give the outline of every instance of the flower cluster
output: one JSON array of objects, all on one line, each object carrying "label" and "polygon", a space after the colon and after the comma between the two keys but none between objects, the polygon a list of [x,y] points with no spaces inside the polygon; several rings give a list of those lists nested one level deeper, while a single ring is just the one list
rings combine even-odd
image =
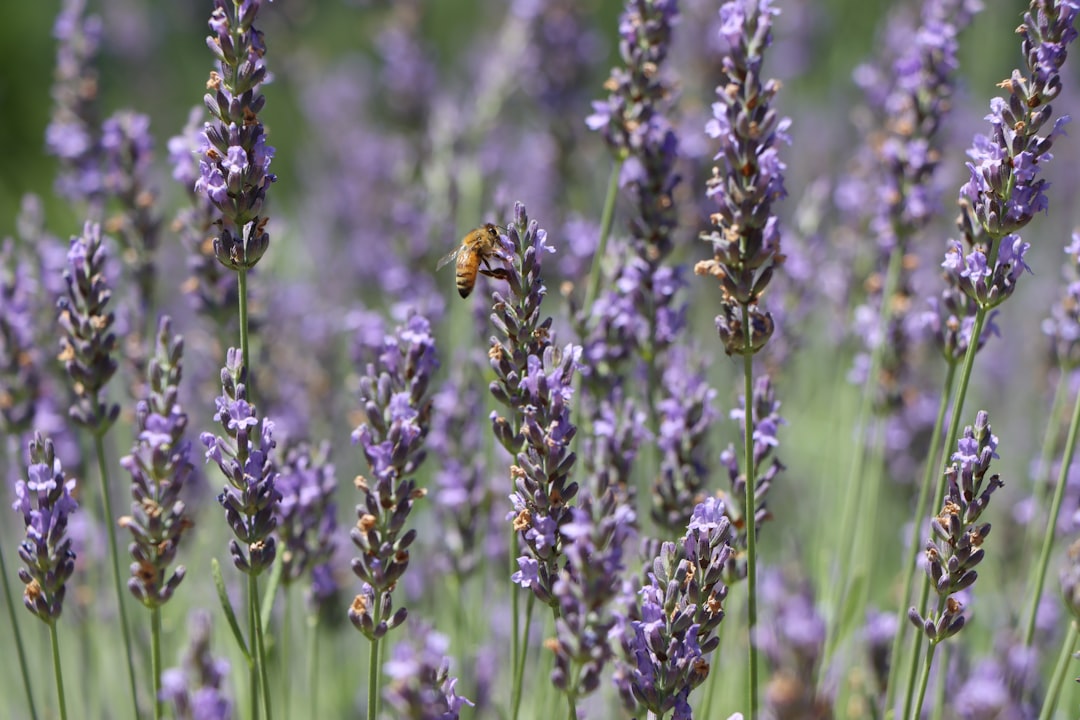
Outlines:
[{"label": "flower cluster", "polygon": [[119,461],[132,477],[132,496],[131,515],[119,518],[118,524],[132,532],[133,542],[129,547],[133,560],[128,588],[139,601],[149,608],[159,607],[169,600],[185,576],[185,568],[180,566],[170,573],[169,567],[175,560],[181,538],[193,525],[180,495],[193,470],[189,460],[190,442],[184,438],[188,419],[177,399],[182,369],[183,339],[172,333],[171,319],[163,317],[159,324],[155,354],[149,364],[148,380],[149,396],[138,403],[135,415],[136,440],[131,453]]},{"label": "flower cluster", "polygon": [[351,539],[361,554],[352,560],[352,570],[364,583],[349,611],[349,619],[368,639],[375,640],[404,621],[408,613],[404,607],[392,614],[392,592],[409,564],[409,548],[416,537],[415,529],[403,530],[415,501],[427,493],[417,486],[413,476],[425,458],[424,442],[430,427],[432,402],[427,393],[431,378],[439,364],[429,322],[422,315],[414,314],[392,335],[386,336],[375,363],[368,363],[366,374],[360,379],[360,397],[365,420],[353,433],[353,441],[361,444],[372,478],[357,477],[355,483],[363,498],[356,509],[358,520],[350,532]]},{"label": "flower cluster", "polygon": [[98,435],[103,435],[119,416],[119,405],[109,405],[103,398],[104,389],[118,367],[114,356],[117,346],[117,337],[111,330],[115,317],[107,308],[112,292],[105,274],[107,256],[98,223],[86,222],[82,236],[73,236],[67,256],[68,266],[64,273],[68,296],[58,299],[59,323],[64,332],[59,358],[69,376],[76,399],[70,410],[72,421]]},{"label": "flower cluster", "polygon": [[[746,548],[749,525],[745,518],[753,516],[755,532],[770,516],[766,504],[767,495],[775,478],[786,467],[772,454],[779,443],[776,434],[778,429],[785,421],[778,414],[780,403],[776,400],[772,385],[767,376],[762,376],[755,382],[753,395],[751,399],[753,455],[755,484],[753,495],[754,508],[744,507],[746,475],[740,472],[738,452],[732,444],[721,454],[720,463],[727,469],[731,487],[731,500],[739,506],[740,516],[732,519],[738,529],[737,538],[732,544],[739,549]],[[745,556],[733,552],[727,580],[732,583],[746,576]],[[742,398],[742,408],[731,410],[731,418],[740,421],[742,434],[745,439],[746,425],[745,398]],[[725,511],[730,511],[731,507],[725,506]]]},{"label": "flower cluster", "polygon": [[686,720],[692,717],[688,700],[690,692],[707,679],[710,669],[706,655],[716,649],[720,641],[715,632],[725,615],[723,604],[728,591],[722,580],[730,555],[731,528],[722,500],[710,498],[694,508],[686,534],[676,542],[665,542],[651,566],[647,582],[640,592],[640,601],[631,611],[631,621],[620,629],[623,654],[616,671],[615,682],[625,706],[632,711],[642,708],[660,717],[674,709],[674,718]]},{"label": "flower cluster", "polygon": [[[459,373],[453,373],[433,398],[434,408],[431,432],[427,443],[437,459],[438,468],[435,472],[436,497],[433,506],[442,530],[439,542],[440,561],[451,568],[461,581],[480,568],[484,549],[482,541],[489,529],[494,492],[487,478],[482,425],[472,421],[483,416],[483,396],[480,388],[465,381]],[[460,368],[465,364],[458,361],[453,367]]]},{"label": "flower cluster", "polygon": [[490,416],[495,437],[515,460],[510,472],[514,480],[512,523],[528,553],[518,559],[519,571],[512,576],[514,582],[533,591],[540,600],[554,607],[556,603],[552,593],[562,546],[560,529],[569,519],[569,504],[578,493],[578,485],[569,478],[577,458],[570,446],[578,430],[569,417],[573,380],[581,352],[580,346],[569,345],[560,349],[555,345],[550,316],[541,322],[540,305],[546,293],[541,277],[542,253],[555,251],[547,242],[547,233],[529,220],[523,204],[515,205],[515,222],[509,226],[504,250],[509,259],[504,275],[509,288],[506,297],[495,291],[492,321],[500,337],[491,337],[490,364],[497,377],[489,386],[495,399],[510,410],[510,419],[494,411]]},{"label": "flower cluster", "polygon": [[272,564],[276,555],[276,540],[272,533],[277,527],[276,507],[282,497],[276,486],[278,476],[270,454],[275,445],[273,438],[273,422],[257,416],[256,408],[247,401],[246,372],[239,349],[229,348],[225,366],[221,369],[222,395],[216,398],[215,418],[222,426],[224,433],[221,437],[208,432],[201,435],[199,440],[207,447],[206,460],[216,462],[228,482],[217,499],[225,510],[227,522],[237,537],[229,542],[234,564],[242,573],[258,576]]},{"label": "flower cluster", "polygon": [[600,131],[618,158],[625,161],[619,185],[630,190],[636,210],[631,225],[636,254],[647,261],[653,269],[672,251],[671,233],[676,224],[673,191],[681,178],[673,171],[678,151],[677,138],[665,114],[673,103],[672,82],[660,71],[671,46],[673,28],[678,18],[678,3],[674,0],[628,0],[619,22],[619,52],[624,65],[613,69],[605,87],[611,93],[606,100],[593,102],[594,113],[585,120],[591,129]]},{"label": "flower cluster", "polygon": [[54,36],[58,42],[55,74],[52,94],[54,103],[53,116],[46,130],[45,137],[48,151],[60,160],[61,168],[56,181],[56,192],[64,198],[99,203],[104,190],[101,170],[100,141],[98,134],[98,79],[94,64],[101,42],[104,28],[101,18],[95,15],[84,17],[86,0],[64,0],[54,27]]},{"label": "flower cluster", "polygon": [[1043,320],[1041,327],[1044,334],[1049,340],[1049,349],[1055,366],[1065,370],[1075,368],[1080,361],[1080,232],[1073,232],[1071,238],[1071,243],[1064,249],[1070,261],[1066,266],[1067,284],[1063,291],[1062,296],[1051,308],[1050,317]]},{"label": "flower cluster", "polygon": [[230,668],[228,661],[213,656],[210,651],[211,631],[211,622],[209,614],[203,611],[197,611],[190,616],[188,636],[190,643],[184,658],[182,667],[169,669],[162,673],[162,686],[160,700],[171,704],[179,720],[229,720],[233,717],[231,700],[224,694],[224,685]]},{"label": "flower cluster", "polygon": [[72,540],[67,535],[69,517],[79,506],[71,494],[76,484],[74,479],[66,479],[59,461],[55,456],[52,441],[36,433],[29,446],[30,462],[26,481],[20,480],[15,485],[15,501],[11,507],[22,516],[26,532],[25,539],[19,544],[18,553],[25,565],[18,570],[19,579],[26,585],[23,598],[26,609],[51,626],[61,615],[67,582],[75,569],[75,554],[72,549]]},{"label": "flower cluster", "polygon": [[617,623],[613,607],[625,568],[624,547],[636,534],[636,519],[633,509],[622,500],[623,495],[614,488],[608,488],[599,494],[583,493],[580,506],[570,509],[570,518],[560,529],[563,539],[562,552],[567,561],[551,588],[560,611],[555,621],[556,637],[547,643],[555,656],[552,680],[555,686],[575,700],[596,690],[600,683],[601,673],[614,656],[611,632]]},{"label": "flower cluster", "polygon": [[448,638],[422,625],[408,639],[395,645],[390,658],[382,668],[391,681],[384,690],[384,698],[388,706],[393,708],[397,717],[407,720],[456,720],[463,705],[473,706],[472,702],[456,693],[457,678],[449,677],[449,659],[446,655],[449,645]]},{"label": "flower cluster", "polygon": [[159,244],[162,219],[157,204],[157,194],[151,183],[152,159],[152,137],[150,133],[150,120],[147,115],[126,111],[121,111],[106,119],[102,126],[103,181],[108,194],[119,201],[121,211],[107,221],[107,226],[116,234],[124,251],[122,255],[132,268],[138,294],[137,305],[138,314],[133,325],[135,330],[142,332],[141,322],[154,304],[155,272],[153,255]]},{"label": "flower cluster", "polygon": [[771,43],[772,16],[779,13],[770,0],[737,0],[721,6],[721,36],[728,46],[717,91],[719,102],[713,104],[713,119],[706,125],[706,133],[721,143],[715,159],[720,161],[707,183],[707,195],[715,200],[720,208],[709,218],[716,229],[701,236],[703,240],[713,243],[714,259],[698,263],[694,272],[716,278],[722,289],[721,313],[715,321],[727,354],[753,355],[765,345],[775,328],[771,314],[759,308],[759,299],[766,289],[776,268],[783,262],[777,219],[771,209],[773,201],[786,197],[783,176],[785,166],[778,156],[778,143],[791,141],[786,133],[791,120],[779,116],[772,104],[781,84],[775,80],[762,81],[763,52]]},{"label": "flower cluster", "polygon": [[41,382],[41,377],[35,350],[33,308],[31,304],[28,269],[18,258],[14,241],[9,238],[0,242],[0,435],[17,437],[29,431],[34,418]]},{"label": "flower cluster", "polygon": [[659,474],[653,485],[651,516],[658,526],[670,532],[669,538],[676,536],[681,528],[685,528],[693,508],[704,499],[709,470],[705,459],[708,454],[706,442],[712,422],[717,416],[711,404],[717,392],[706,383],[703,369],[689,366],[690,360],[686,352],[673,352],[663,376],[664,397],[659,404],[660,423],[657,443],[662,454]]},{"label": "flower cluster", "polygon": [[276,508],[278,534],[282,547],[282,584],[291,584],[310,571],[312,583],[312,596],[316,599],[332,595],[335,588],[326,584],[333,579],[328,567],[337,545],[335,537],[338,528],[334,498],[337,482],[334,465],[330,461],[330,446],[326,442],[314,448],[307,443],[299,443],[287,450],[276,485],[282,499]]},{"label": "flower cluster", "polygon": [[213,34],[207,38],[207,44],[217,59],[219,70],[211,72],[205,102],[213,118],[204,128],[201,145],[200,176],[196,184],[196,192],[205,194],[222,215],[216,222],[220,234],[214,240],[215,255],[222,264],[234,270],[245,270],[255,266],[268,247],[267,218],[260,215],[268,188],[277,178],[268,171],[275,150],[266,144],[265,128],[257,116],[266,102],[260,87],[269,78],[263,58],[266,51],[262,33],[253,26],[262,4],[261,0],[252,0],[239,4],[223,0],[215,0],[209,24]]},{"label": "flower cluster", "polygon": [[764,692],[768,716],[780,720],[820,720],[835,717],[831,700],[818,686],[817,680],[824,657],[827,624],[815,606],[812,590],[808,582],[793,583],[778,570],[764,570],[760,579],[762,617],[766,619],[757,629],[754,640],[772,667],[772,676]]},{"label": "flower cluster", "polygon": [[975,568],[984,558],[983,544],[991,529],[990,524],[978,522],[993,492],[1004,485],[997,474],[987,477],[991,460],[998,457],[996,453],[998,438],[991,433],[987,413],[981,410],[977,415],[974,427],[966,427],[946,474],[948,490],[941,512],[930,521],[933,537],[926,544],[926,571],[940,600],[938,610],[923,617],[914,606],[909,611],[909,619],[935,644],[959,632],[965,624],[964,606],[954,595],[971,587],[977,579]]}]

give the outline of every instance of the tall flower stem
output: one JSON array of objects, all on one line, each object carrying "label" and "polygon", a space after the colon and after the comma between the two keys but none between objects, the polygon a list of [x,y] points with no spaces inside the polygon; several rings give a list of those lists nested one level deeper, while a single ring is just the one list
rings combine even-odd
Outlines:
[{"label": "tall flower stem", "polygon": [[[0,581],[2,581],[4,595],[10,624],[15,643],[24,690],[26,694],[31,720],[38,720],[31,682],[27,664],[25,650],[16,616],[12,592],[3,552],[0,550]],[[19,455],[14,438],[9,438],[8,449],[8,456],[14,464]]]},{"label": "tall flower stem", "polygon": [[[757,623],[756,534],[755,464],[753,431],[754,427],[753,380],[753,355],[748,350],[743,356],[743,366],[745,402],[744,429],[744,452],[746,475],[744,502],[747,539],[747,623],[749,659],[748,672],[748,720],[756,718],[758,703],[757,650],[753,633]],[[752,330],[749,305],[742,305],[742,320],[747,348],[751,347],[751,336]]]},{"label": "tall flower stem", "polygon": [[248,300],[247,285],[247,269],[237,269],[238,289],[238,307],[239,321],[240,343],[243,366],[247,371],[249,400],[254,402],[254,394],[252,386],[254,377],[251,371],[250,361]]},{"label": "tall flower stem", "polygon": [[[515,634],[517,643],[519,655],[515,655],[514,676],[515,699],[514,700],[512,717],[516,720],[519,716],[522,694],[524,670],[526,663],[528,640],[531,629],[532,614],[534,603],[535,595],[530,593],[526,606],[526,613],[524,631],[519,640]],[[514,592],[514,604],[517,605],[517,597],[520,593]]]},{"label": "tall flower stem", "polygon": [[1080,636],[1076,619],[1069,623],[1069,628],[1056,661],[1044,702],[1037,720],[1050,720],[1054,712],[1069,665],[1072,659],[1074,649]]},{"label": "tall flower stem", "polygon": [[162,663],[161,658],[161,612],[159,606],[151,609],[151,645],[153,684],[153,704],[155,720],[162,720],[161,683]]},{"label": "tall flower stem", "polygon": [[252,654],[248,667],[249,672],[250,714],[251,720],[259,720],[260,716],[259,703],[259,673],[260,657],[256,634],[256,629],[259,623],[255,600],[258,594],[256,577],[248,574],[248,637],[252,647]]},{"label": "tall flower stem", "polygon": [[1068,378],[1074,369],[1070,366],[1062,366],[1048,418],[1039,459],[1039,474],[1035,481],[1034,505],[1025,540],[1025,552],[1034,548],[1038,539],[1038,523],[1034,521],[1036,515],[1046,503],[1055,446],[1060,433],[1061,415],[1070,392]]},{"label": "tall flower stem", "polygon": [[[249,600],[252,605],[252,613],[255,620],[254,631],[254,641],[256,645],[256,659],[262,691],[262,698],[265,708],[266,720],[272,720],[273,715],[270,689],[266,659],[266,652],[261,610],[260,606],[261,600],[257,585],[257,576],[250,574],[249,579],[251,594]],[[257,700],[253,697],[253,704],[257,704]]]},{"label": "tall flower stem", "polygon": [[[367,716],[368,720],[377,720],[379,693],[379,662],[380,638],[374,638],[370,640],[369,649],[368,688]],[[374,624],[377,628],[381,620],[381,603],[376,601],[373,613]]]},{"label": "tall flower stem", "polygon": [[[1080,395],[1075,401],[1058,478],[1046,523],[1046,527],[1038,562],[1035,567],[1034,588],[1030,596],[1030,604],[1025,624],[1022,642],[1024,647],[1030,647],[1034,634],[1036,619],[1039,603],[1044,587],[1060,511],[1064,495],[1068,474],[1075,452],[1078,435],[1080,431]],[[1061,384],[1068,384],[1063,376]]]},{"label": "tall flower stem", "polygon": [[[520,607],[519,594],[512,580],[510,585],[512,626],[511,633],[511,667],[513,671],[511,694],[511,720],[518,720],[518,716],[522,691],[522,674],[518,672],[518,665],[524,666],[523,653],[523,644],[520,633]],[[520,550],[518,543],[518,534],[511,524],[510,552],[508,556],[510,567],[509,578],[517,569],[517,560]],[[514,422],[515,438],[519,431],[516,420]]]},{"label": "tall flower stem", "polygon": [[[885,712],[889,711],[896,696],[895,691],[900,679],[899,671],[904,638],[907,627],[907,603],[912,591],[917,567],[917,558],[920,547],[918,536],[918,523],[912,525],[912,535],[908,544],[908,554],[905,560],[905,580],[897,614],[897,626],[892,645],[889,676],[886,693]],[[914,517],[925,517],[929,512],[930,489],[933,485],[933,473],[938,466],[937,457],[941,450],[940,441],[952,391],[957,367],[955,363],[949,363],[928,452],[924,475],[921,483]]]},{"label": "tall flower stem", "polygon": [[319,684],[319,645],[320,615],[317,610],[309,617],[308,622],[309,633],[307,661],[309,666],[308,683],[308,695],[307,700],[311,709],[311,717],[320,717],[319,712],[318,700],[320,691]]},{"label": "tall flower stem", "polygon": [[59,708],[60,720],[67,720],[66,702],[63,682],[61,658],[59,648],[56,621],[49,622],[51,645],[56,686]]},{"label": "tall flower stem", "polygon": [[116,523],[109,492],[108,474],[103,437],[103,433],[95,433],[94,438],[105,518],[114,585],[117,600],[121,629],[125,650],[131,697],[136,718],[140,715],[138,703],[130,632],[124,600],[123,584],[121,578],[116,533]]}]

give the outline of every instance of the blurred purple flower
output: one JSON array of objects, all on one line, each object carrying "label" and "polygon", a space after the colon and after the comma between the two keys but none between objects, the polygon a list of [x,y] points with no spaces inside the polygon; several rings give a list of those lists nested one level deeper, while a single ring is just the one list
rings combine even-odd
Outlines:
[{"label": "blurred purple flower", "polygon": [[230,667],[226,660],[214,657],[209,650],[212,636],[210,615],[201,609],[190,614],[188,632],[189,644],[181,667],[167,669],[162,674],[162,686],[158,700],[171,704],[179,720],[231,720],[233,703],[224,693],[224,687]]},{"label": "blurred purple flower", "polygon": [[[276,486],[282,497],[276,508],[278,536],[282,545],[282,583],[288,585],[300,579],[307,573],[311,574],[310,598],[315,601],[335,591],[326,585],[334,578],[328,570],[337,544],[335,537],[338,528],[334,498],[337,482],[334,465],[330,461],[330,446],[325,442],[314,448],[307,443],[301,442],[287,449]],[[316,578],[315,573],[318,568],[323,568]]]},{"label": "blurred purple flower", "polygon": [[383,667],[383,672],[391,679],[383,692],[384,701],[396,712],[395,717],[410,720],[457,720],[461,707],[465,705],[472,707],[473,703],[456,693],[457,678],[449,677],[448,638],[422,625],[413,629],[411,636],[397,643]]},{"label": "blurred purple flower", "polygon": [[41,373],[35,341],[35,331],[31,293],[33,289],[30,268],[18,257],[14,240],[6,237],[0,244],[0,434],[17,440],[32,427],[41,389]]},{"label": "blurred purple flower", "polygon": [[120,459],[120,463],[132,476],[132,496],[131,515],[119,518],[118,524],[131,531],[134,540],[129,547],[133,560],[128,588],[136,598],[148,608],[157,608],[169,601],[187,571],[180,565],[170,572],[169,566],[175,561],[181,538],[193,525],[180,494],[193,469],[189,460],[190,442],[184,437],[188,419],[178,401],[179,383],[182,371],[183,338],[172,334],[171,318],[162,317],[159,323],[155,356],[150,360],[148,372],[148,397],[137,404],[135,415],[136,440],[130,454]]}]

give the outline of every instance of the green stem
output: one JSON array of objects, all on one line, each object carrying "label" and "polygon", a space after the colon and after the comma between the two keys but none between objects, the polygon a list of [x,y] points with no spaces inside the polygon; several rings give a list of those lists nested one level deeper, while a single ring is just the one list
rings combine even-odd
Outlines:
[{"label": "green stem", "polygon": [[585,313],[589,313],[598,294],[601,278],[601,270],[613,221],[615,202],[618,194],[619,180],[624,160],[620,158],[613,164],[601,217],[600,233],[597,249],[593,257],[583,309]]},{"label": "green stem", "polygon": [[161,684],[162,665],[161,656],[161,611],[159,607],[152,607],[151,612],[151,649],[153,696],[154,720],[162,720]]},{"label": "green stem", "polygon": [[1079,634],[1076,620],[1070,622],[1068,631],[1058,656],[1038,720],[1050,720],[1056,706],[1072,655]]},{"label": "green stem", "polygon": [[57,629],[55,619],[49,623],[53,662],[60,716],[60,720],[66,720],[67,716],[66,705],[60,654],[59,650]]},{"label": "green stem", "polygon": [[[370,640],[369,655],[368,689],[367,720],[377,720],[379,693],[380,689],[379,658],[381,637]],[[378,628],[381,621],[381,592],[373,588],[373,593],[375,607],[373,613],[373,627]]]},{"label": "green stem", "polygon": [[905,579],[896,619],[897,623],[890,656],[890,668],[886,694],[886,700],[883,712],[887,715],[892,709],[896,694],[896,688],[900,681],[901,654],[906,631],[909,627],[907,616],[907,604],[910,600],[917,568],[917,559],[921,546],[919,535],[921,524],[921,519],[929,515],[930,488],[933,484],[933,474],[939,465],[937,459],[941,450],[940,441],[955,377],[957,366],[955,362],[949,363],[925,465],[924,476],[921,483],[914,516],[917,520],[912,526],[912,536],[908,545],[908,553],[904,565]]},{"label": "green stem", "polygon": [[1069,394],[1069,383],[1067,379],[1074,368],[1063,367],[1058,378],[1047,425],[1045,429],[1040,455],[1038,476],[1035,480],[1032,517],[1028,525],[1025,540],[1025,551],[1029,557],[1038,540],[1039,523],[1037,519],[1042,508],[1046,505],[1049,488],[1053,457],[1060,430],[1062,410]]},{"label": "green stem", "polygon": [[282,626],[280,632],[281,651],[278,656],[280,660],[280,676],[282,680],[282,704],[283,712],[286,717],[292,717],[290,710],[290,684],[289,680],[292,676],[290,669],[290,639],[292,608],[293,597],[295,592],[293,583],[290,582],[285,588]]},{"label": "green stem", "polygon": [[931,720],[943,720],[947,686],[948,684],[945,680],[945,670],[949,665],[950,645],[943,645],[940,657],[938,680],[936,684],[933,710],[931,716]]},{"label": "green stem", "polygon": [[567,716],[567,720],[577,720],[577,712],[575,699],[573,694],[568,692],[566,696],[568,712]]},{"label": "green stem", "polygon": [[248,601],[247,605],[249,626],[248,641],[251,651],[248,667],[249,673],[250,703],[250,717],[254,720],[259,720],[260,714],[260,704],[258,676],[259,668],[259,652],[257,638],[259,619],[256,607],[257,589],[257,578],[253,575],[248,575]]},{"label": "green stem", "polygon": [[308,620],[309,634],[309,648],[307,659],[309,668],[307,701],[310,705],[311,711],[311,717],[316,718],[320,717],[318,703],[320,690],[318,681],[319,677],[319,630],[320,614],[317,609]]},{"label": "green stem", "polygon": [[[1046,524],[1039,560],[1035,568],[1034,590],[1030,595],[1030,604],[1024,630],[1023,643],[1025,647],[1030,647],[1034,636],[1036,617],[1049,563],[1069,469],[1075,452],[1077,439],[1080,428],[1080,395],[1075,401],[1058,478]],[[1061,384],[1068,383],[1063,374]]]},{"label": "green stem", "polygon": [[751,325],[748,305],[742,305],[742,318],[746,347],[743,357],[744,383],[744,453],[745,463],[744,520],[747,538],[747,626],[749,654],[747,720],[755,720],[757,709],[758,680],[757,673],[757,650],[754,638],[754,631],[757,622],[756,585],[756,469],[754,464],[753,369],[753,357],[751,353]]},{"label": "green stem", "polygon": [[245,383],[247,390],[247,401],[254,404],[254,395],[252,386],[253,378],[250,363],[250,348],[248,327],[249,323],[247,287],[247,271],[242,269],[237,271],[238,281],[238,306],[240,333],[240,345],[244,370],[246,374]]},{"label": "green stem", "polygon": [[126,656],[128,676],[132,702],[136,717],[140,716],[135,678],[131,639],[124,599],[123,586],[120,573],[119,556],[116,535],[116,523],[109,492],[108,474],[102,433],[95,433],[94,435],[105,518],[114,586],[117,602],[122,635]]},{"label": "green stem", "polygon": [[[15,642],[19,665],[22,677],[24,690],[26,694],[31,720],[37,720],[38,716],[36,711],[31,682],[26,659],[25,650],[16,616],[15,607],[10,583],[2,549],[0,549],[0,577],[2,581],[9,621]],[[8,456],[14,465],[18,457],[16,443],[12,437],[9,447]]]},{"label": "green stem", "polygon": [[[853,456],[843,490],[844,505],[840,518],[838,539],[842,542],[854,536],[853,528],[856,524],[859,510],[864,508],[860,500],[864,485],[863,470],[866,457],[871,450],[864,442],[859,442]],[[840,553],[838,560],[838,586],[832,609],[834,621],[829,624],[824,660],[819,666],[821,673],[825,671],[839,641],[844,608],[852,584],[848,564],[850,554]],[[860,433],[869,425],[873,410],[873,400],[878,389],[884,351],[887,347],[884,337],[871,350],[869,366],[861,397],[855,430]],[[882,290],[877,323],[884,334],[892,317],[892,306],[891,299],[899,282],[902,266],[903,254],[898,245],[891,253]]]},{"label": "green stem", "polygon": [[256,620],[255,627],[256,659],[261,682],[264,707],[267,720],[272,720],[272,707],[270,685],[268,681],[268,674],[263,626],[261,619],[261,599],[257,592],[257,580],[253,575],[251,588],[254,593],[252,599],[254,614]]},{"label": "green stem", "polygon": [[914,708],[915,715],[910,715],[909,711],[905,711],[905,717],[912,717],[916,718],[920,717],[921,711],[927,690],[930,673],[932,668],[933,657],[938,643],[929,643],[918,690],[918,698],[917,703]]}]

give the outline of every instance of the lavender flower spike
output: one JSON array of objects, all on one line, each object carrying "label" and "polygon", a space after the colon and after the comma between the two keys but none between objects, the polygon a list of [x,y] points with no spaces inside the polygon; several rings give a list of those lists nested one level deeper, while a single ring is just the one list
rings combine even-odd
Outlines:
[{"label": "lavender flower spike", "polygon": [[277,507],[278,533],[283,545],[283,564],[282,583],[288,585],[330,562],[337,544],[334,538],[337,532],[336,507],[333,498],[337,483],[334,466],[329,459],[330,449],[329,442],[314,448],[304,442],[288,449],[277,484],[283,498]]},{"label": "lavender flower spike", "polygon": [[41,375],[34,340],[34,330],[31,300],[31,275],[28,268],[18,259],[13,239],[7,238],[0,242],[0,435],[17,438],[29,430],[33,423],[41,386]]},{"label": "lavender flower spike", "polygon": [[276,541],[273,533],[277,524],[275,509],[282,496],[275,486],[278,474],[269,455],[275,444],[272,437],[273,423],[265,418],[258,418],[255,407],[247,402],[245,385],[246,373],[238,349],[230,348],[221,375],[223,394],[216,399],[217,409],[215,419],[222,424],[224,435],[216,436],[212,433],[203,433],[199,439],[207,448],[206,459],[215,461],[229,482],[217,498],[226,513],[226,518],[236,537],[230,541],[230,551],[235,566],[246,575],[257,576],[271,565],[276,555]]},{"label": "lavender flower spike", "polygon": [[207,38],[207,44],[218,60],[218,71],[211,72],[204,101],[214,119],[204,126],[201,149],[200,176],[195,186],[196,192],[204,194],[222,214],[217,222],[221,234],[214,240],[215,255],[222,264],[235,271],[253,268],[268,247],[267,219],[260,214],[269,185],[277,179],[269,170],[275,149],[267,144],[265,129],[258,116],[266,101],[259,88],[269,77],[263,58],[266,51],[262,33],[253,26],[263,0],[247,0],[241,4],[223,0],[214,0],[214,9],[208,22],[213,34]]},{"label": "lavender flower spike", "polygon": [[18,576],[25,585],[24,603],[28,610],[48,625],[53,625],[60,616],[66,591],[66,583],[73,573],[75,565],[75,553],[71,550],[72,541],[66,534],[69,518],[78,506],[71,494],[76,484],[74,479],[66,479],[59,461],[55,456],[52,441],[36,433],[29,446],[30,464],[26,481],[21,480],[16,483],[15,490],[16,499],[11,508],[22,515],[26,531],[25,539],[19,544],[18,553],[26,567],[19,567]]},{"label": "lavender flower spike", "polygon": [[388,706],[396,711],[395,717],[410,720],[457,720],[463,705],[473,706],[472,702],[456,693],[457,678],[449,677],[449,659],[446,655],[449,645],[447,638],[425,626],[413,630],[411,637],[395,646],[389,659],[382,668],[391,681],[384,690],[384,697]]},{"label": "lavender flower spike", "polygon": [[1033,0],[1018,31],[1022,38],[1022,48],[1027,62],[1026,75],[1015,69],[1011,77],[998,85],[1010,94],[991,100],[990,114],[985,117],[993,125],[990,136],[976,135],[968,156],[969,181],[960,189],[960,228],[971,251],[966,256],[959,243],[951,243],[943,266],[951,283],[961,288],[985,310],[999,305],[1013,293],[1018,279],[1027,266],[1024,257],[1029,247],[1016,233],[1029,223],[1037,212],[1048,210],[1047,181],[1038,177],[1041,164],[1053,159],[1049,150],[1070,119],[1067,115],[1053,120],[1052,102],[1061,92],[1060,68],[1065,61],[1067,46],[1078,36],[1073,24],[1080,6],[1075,0]]},{"label": "lavender flower spike", "polygon": [[674,709],[674,719],[689,720],[692,716],[688,698],[690,692],[708,678],[710,667],[706,655],[717,648],[719,640],[715,632],[724,616],[723,602],[728,592],[722,580],[730,553],[731,527],[722,501],[712,497],[695,507],[685,535],[675,543],[664,542],[660,555],[653,562],[648,582],[640,591],[640,602],[631,611],[631,620],[620,629],[624,656],[616,670],[615,683],[627,710],[645,709],[659,717]]},{"label": "lavender flower spike", "polygon": [[162,687],[160,700],[172,704],[178,720],[229,720],[233,717],[231,700],[224,694],[223,689],[230,668],[228,661],[213,657],[210,651],[211,623],[209,614],[204,611],[195,611],[189,619],[189,632],[190,644],[185,655],[182,667],[169,669],[162,673]]},{"label": "lavender flower spike", "polygon": [[59,323],[64,332],[59,358],[71,380],[76,399],[70,410],[70,416],[74,422],[99,436],[103,435],[119,416],[119,405],[108,405],[103,399],[104,388],[118,368],[114,356],[117,345],[116,335],[111,330],[115,317],[107,308],[112,293],[105,273],[106,253],[98,223],[86,222],[82,236],[73,237],[67,257],[68,267],[64,272],[68,295],[58,301]]},{"label": "lavender flower spike", "polygon": [[948,490],[941,512],[930,521],[934,538],[926,542],[926,571],[940,599],[940,611],[923,617],[914,607],[909,610],[909,619],[935,644],[960,631],[965,624],[964,605],[954,596],[973,585],[977,578],[975,568],[984,558],[983,542],[990,532],[990,524],[978,522],[993,492],[1004,485],[997,474],[987,477],[991,460],[998,457],[996,453],[998,438],[991,433],[987,413],[981,410],[977,415],[974,428],[967,426],[952,458],[953,462],[946,471]]},{"label": "lavender flower spike", "polygon": [[169,567],[175,560],[182,536],[193,524],[179,495],[193,468],[189,460],[190,443],[184,436],[187,426],[187,418],[178,401],[178,387],[181,375],[182,337],[172,335],[171,319],[163,317],[159,324],[156,351],[149,364],[149,397],[138,404],[135,415],[137,438],[131,453],[119,462],[132,475],[132,496],[131,515],[120,518],[118,524],[132,532],[133,541],[129,547],[133,560],[128,588],[136,598],[148,608],[160,607],[170,599],[186,574],[183,565],[170,572]]},{"label": "lavender flower spike", "polygon": [[780,12],[769,0],[737,0],[721,6],[721,36],[728,46],[717,91],[719,101],[713,104],[714,118],[706,125],[706,132],[720,143],[713,174],[707,183],[707,194],[718,202],[718,211],[709,218],[716,229],[701,238],[713,244],[714,259],[698,263],[694,272],[716,278],[722,289],[721,314],[715,320],[727,353],[742,355],[757,353],[770,338],[774,328],[772,315],[757,306],[776,268],[783,264],[777,220],[771,203],[786,196],[783,179],[784,164],[778,156],[779,143],[791,141],[786,133],[791,120],[780,117],[771,104],[781,85],[777,80],[762,81],[763,52],[771,43],[772,17]]},{"label": "lavender flower spike", "polygon": [[363,498],[357,509],[358,522],[349,535],[361,555],[352,559],[352,570],[364,583],[349,611],[350,622],[370,640],[376,640],[405,620],[408,612],[404,607],[393,613],[391,592],[409,565],[409,548],[416,537],[416,529],[403,530],[415,500],[426,495],[426,490],[417,487],[413,476],[426,456],[423,444],[429,430],[432,403],[427,392],[431,377],[439,365],[429,322],[420,314],[413,314],[395,334],[386,337],[376,363],[370,363],[360,382],[360,392],[366,421],[353,432],[353,441],[360,443],[371,472],[371,478],[357,477],[355,483]]}]

